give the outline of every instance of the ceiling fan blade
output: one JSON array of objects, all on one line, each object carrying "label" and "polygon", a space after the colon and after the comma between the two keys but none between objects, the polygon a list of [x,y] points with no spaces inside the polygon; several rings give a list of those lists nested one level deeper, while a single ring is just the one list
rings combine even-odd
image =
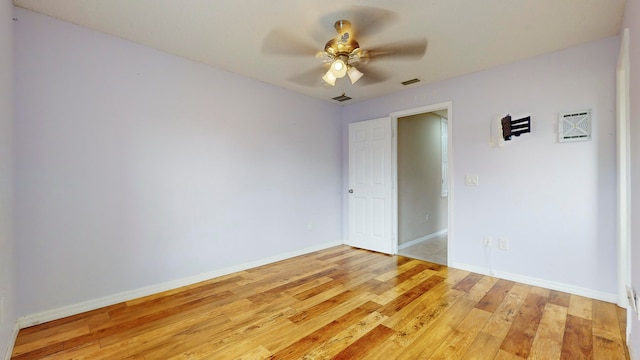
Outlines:
[{"label": "ceiling fan blade", "polygon": [[390,77],[386,72],[369,66],[365,68],[363,67],[359,69],[365,74],[354,84],[360,86],[366,86],[375,84],[386,81]]},{"label": "ceiling fan blade", "polygon": [[419,59],[423,57],[426,52],[427,46],[427,41],[424,37],[423,39],[400,42],[396,42],[386,45],[364,51],[363,57],[366,63],[366,58],[373,59],[385,58],[404,59]]},{"label": "ceiling fan blade", "polygon": [[327,71],[328,66],[322,65],[323,66],[318,66],[304,72],[286,78],[287,81],[300,85],[310,87],[315,87],[323,85],[322,75]]},{"label": "ceiling fan blade", "polygon": [[310,56],[308,57],[318,56],[319,53],[318,48],[314,47],[311,43],[295,37],[290,34],[290,32],[282,29],[272,29],[266,36],[263,41],[261,50],[262,54],[293,56]]}]

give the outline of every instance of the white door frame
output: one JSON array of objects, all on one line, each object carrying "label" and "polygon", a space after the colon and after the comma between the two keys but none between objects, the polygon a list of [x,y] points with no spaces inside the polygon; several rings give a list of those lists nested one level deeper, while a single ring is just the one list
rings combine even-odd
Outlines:
[{"label": "white door frame", "polygon": [[[617,188],[618,206],[618,305],[627,309],[629,305],[626,292],[627,286],[631,286],[630,277],[630,154],[630,143],[629,94],[629,29],[623,29],[622,38],[616,73],[617,136],[617,170],[618,184]],[[631,322],[628,322],[626,330],[630,331]]]},{"label": "white door frame", "polygon": [[[453,123],[453,102],[449,101],[401,111],[390,113],[392,132],[391,157],[392,184],[398,184],[398,144],[397,140],[398,124],[398,118],[442,110],[447,110],[448,116],[448,169],[447,173],[448,201],[448,220],[447,265],[451,264],[452,255],[454,251],[454,233],[453,208],[454,190],[451,185],[453,177],[453,139],[452,135]],[[393,245],[392,243],[393,254],[398,254],[398,186],[394,186],[392,197],[392,217]]]}]

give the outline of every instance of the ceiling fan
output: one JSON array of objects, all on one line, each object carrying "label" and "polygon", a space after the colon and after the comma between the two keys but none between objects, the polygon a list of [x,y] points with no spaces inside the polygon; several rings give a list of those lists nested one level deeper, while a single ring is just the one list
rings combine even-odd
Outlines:
[{"label": "ceiling fan", "polygon": [[317,47],[311,46],[307,43],[293,37],[288,31],[276,30],[271,31],[263,41],[263,53],[292,56],[313,56],[321,59],[322,70],[315,68],[305,73],[293,76],[288,80],[302,85],[315,86],[320,78],[329,86],[335,86],[337,80],[348,76],[353,85],[362,78],[361,84],[368,85],[386,80],[388,76],[387,69],[383,70],[370,66],[371,62],[380,58],[399,59],[418,59],[423,57],[426,51],[427,43],[425,38],[407,41],[396,41],[390,44],[370,48],[362,47],[356,39],[356,35],[363,37],[378,31],[380,27],[393,19],[392,13],[386,10],[367,8],[366,11],[360,11],[353,16],[357,19],[361,19],[361,27],[357,29],[349,20],[343,19],[335,21],[334,25],[337,35],[326,42],[323,49],[319,51]]}]

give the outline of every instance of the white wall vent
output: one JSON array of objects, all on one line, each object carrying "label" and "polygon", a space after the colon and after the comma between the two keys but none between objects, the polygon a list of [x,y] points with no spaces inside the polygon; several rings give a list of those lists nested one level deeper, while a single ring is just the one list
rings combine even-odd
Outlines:
[{"label": "white wall vent", "polygon": [[591,140],[591,110],[582,110],[568,113],[563,113],[559,115],[559,142],[570,142]]}]

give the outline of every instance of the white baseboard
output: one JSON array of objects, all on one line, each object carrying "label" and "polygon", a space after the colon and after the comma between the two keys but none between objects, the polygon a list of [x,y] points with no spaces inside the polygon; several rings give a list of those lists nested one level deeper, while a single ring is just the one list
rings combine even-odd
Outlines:
[{"label": "white baseboard", "polygon": [[438,231],[408,242],[399,245],[398,248],[399,250],[402,249],[412,246],[421,242],[425,241],[444,235],[448,233],[448,229],[444,229],[439,231]]},{"label": "white baseboard", "polygon": [[10,360],[18,333],[20,329],[18,322],[16,322],[13,333],[9,341],[5,354],[4,359],[6,360]]},{"label": "white baseboard", "polygon": [[549,289],[586,297],[612,303],[617,303],[617,294],[604,292],[576,286],[547,280],[506,272],[494,270],[491,274],[483,267],[458,262],[454,262],[451,267],[498,278]]},{"label": "white baseboard", "polygon": [[241,271],[298,256],[344,244],[340,241],[336,241],[322,244],[261,259],[189,277],[119,293],[63,307],[25,316],[18,319],[17,328],[23,328],[97,309],[104,307],[165,291],[174,289],[236,272]]}]

